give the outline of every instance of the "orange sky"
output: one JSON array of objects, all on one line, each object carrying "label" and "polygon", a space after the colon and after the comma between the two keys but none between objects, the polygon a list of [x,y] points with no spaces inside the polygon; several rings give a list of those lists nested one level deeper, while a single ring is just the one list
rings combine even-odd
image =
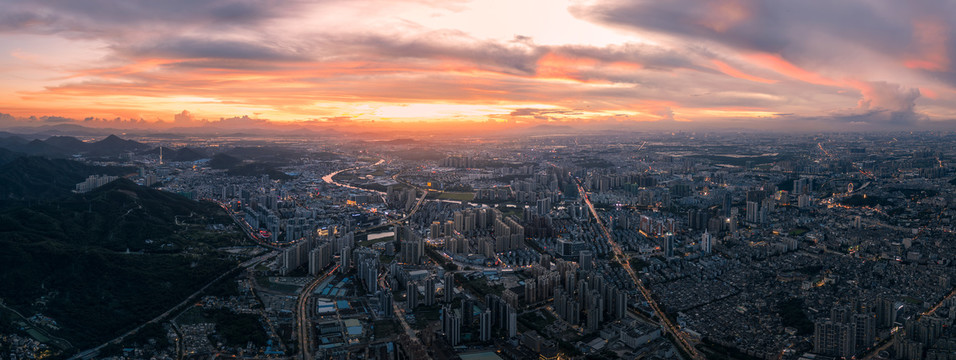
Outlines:
[{"label": "orange sky", "polygon": [[754,124],[780,122],[859,127],[910,126],[956,119],[956,70],[951,59],[956,51],[953,20],[937,14],[956,13],[951,1],[929,1],[916,5],[887,1],[851,0],[840,2],[810,0],[796,4],[752,0],[709,1],[522,0],[296,1],[277,4],[227,0],[197,3],[190,1],[0,1],[0,113],[13,115],[4,121],[24,125],[30,116],[42,117],[143,119],[154,126],[195,125],[210,120],[245,116],[283,122],[395,122],[446,121],[583,124],[602,121]]}]

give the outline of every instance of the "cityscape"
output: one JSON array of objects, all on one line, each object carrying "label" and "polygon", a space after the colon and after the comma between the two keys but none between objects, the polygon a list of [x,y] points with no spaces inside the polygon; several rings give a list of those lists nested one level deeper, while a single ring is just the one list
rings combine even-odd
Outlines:
[{"label": "cityscape", "polygon": [[[127,318],[126,323],[93,325],[62,307],[63,298],[89,296],[90,289],[61,284],[19,284],[4,295],[4,354],[16,359],[57,357],[173,359],[219,357],[266,358],[472,359],[677,358],[786,359],[851,358],[947,359],[956,350],[956,283],[952,163],[953,134],[698,134],[681,132],[414,140],[406,138],[385,140],[288,138],[281,140],[195,137],[82,140],[62,135],[28,141],[12,135],[4,141],[21,151],[61,149],[71,160],[45,160],[29,155],[7,161],[4,172],[22,180],[55,170],[70,176],[90,174],[68,188],[64,205],[81,201],[79,212],[130,215],[142,232],[127,231],[125,222],[110,230],[125,243],[90,242],[117,258],[184,257],[211,263],[206,277],[185,283],[185,299],[157,294],[170,308]],[[163,204],[141,202],[161,195],[204,203],[203,213],[171,213],[175,237],[152,232],[153,224],[139,217],[161,212]],[[52,211],[50,203],[7,210],[4,221]],[[89,308],[95,318],[125,314],[127,306]],[[33,192],[20,193],[7,178],[3,189],[7,197],[35,198]],[[111,282],[107,269],[91,268],[88,277]],[[13,238],[36,232],[7,225],[4,231]],[[118,209],[95,209],[105,197]],[[120,155],[95,155],[109,146]],[[149,273],[147,282],[171,281]],[[68,167],[88,163],[79,173]]]},{"label": "cityscape", "polygon": [[956,24],[955,1],[822,0],[788,1],[746,0],[477,0],[115,1],[0,0],[0,360],[197,360],[202,359],[349,360],[839,360],[956,360]]}]

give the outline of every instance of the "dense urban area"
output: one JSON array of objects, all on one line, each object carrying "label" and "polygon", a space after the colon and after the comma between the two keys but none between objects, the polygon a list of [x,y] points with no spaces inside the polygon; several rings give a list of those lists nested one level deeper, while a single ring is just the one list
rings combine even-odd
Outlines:
[{"label": "dense urban area", "polygon": [[714,132],[568,134],[530,131],[519,136],[481,137],[359,138],[302,134],[285,136],[91,135],[4,133],[0,136],[0,284],[0,359],[460,359],[464,360],[543,359],[956,359],[956,196],[956,133],[904,133],[790,134]]}]

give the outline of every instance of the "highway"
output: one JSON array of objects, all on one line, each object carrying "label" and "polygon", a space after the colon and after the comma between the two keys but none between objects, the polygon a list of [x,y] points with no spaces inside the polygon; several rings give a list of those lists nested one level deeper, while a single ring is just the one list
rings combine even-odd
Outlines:
[{"label": "highway", "polygon": [[297,300],[296,315],[297,332],[299,343],[299,357],[304,360],[310,358],[312,346],[311,339],[311,328],[310,330],[311,321],[309,315],[309,298],[317,286],[324,281],[338,269],[338,264],[322,276],[315,279],[302,289]]},{"label": "highway", "polygon": [[601,220],[580,181],[577,181],[577,187],[580,195],[587,205],[602,233],[612,248],[615,254],[615,259],[628,273],[648,303],[655,312],[667,331],[672,335],[676,343],[685,353],[690,355],[694,359],[705,359],[697,350],[693,345],[688,342],[681,331],[673,324],[651,296],[651,292],[646,288],[629,263],[629,258],[624,254],[622,249],[615,241]]},{"label": "highway", "polygon": [[[896,340],[896,336],[893,336],[885,343],[883,345],[871,350],[870,352],[860,357],[861,360],[865,360],[872,359],[877,356],[879,352],[887,349],[891,346],[895,344]],[[956,296],[956,287],[949,293],[949,294],[945,296],[931,308],[919,315],[922,316],[927,316],[932,315],[947,301],[955,296]]]},{"label": "highway", "polygon": [[210,286],[214,284],[235,271],[253,266],[278,254],[277,252],[270,252],[239,264],[237,267],[230,270],[211,281],[185,299],[180,303],[154,318],[119,336],[96,347],[77,354],[70,358],[70,360],[77,359],[89,359],[95,357],[101,349],[111,344],[119,344],[127,337],[134,334],[147,325],[153,323],[158,323],[182,307],[190,303]]}]

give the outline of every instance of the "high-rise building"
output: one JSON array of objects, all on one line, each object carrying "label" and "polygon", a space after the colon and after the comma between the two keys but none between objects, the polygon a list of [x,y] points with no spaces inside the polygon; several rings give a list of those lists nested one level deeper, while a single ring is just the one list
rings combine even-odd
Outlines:
[{"label": "high-rise building", "polygon": [[593,270],[593,252],[590,250],[583,250],[579,252],[579,265],[582,270]]},{"label": "high-rise building", "polygon": [[760,223],[760,203],[755,201],[747,201],[746,206],[747,204],[746,218],[747,222],[754,223]]},{"label": "high-rise building", "polygon": [[675,242],[674,236],[673,235],[669,235],[664,237],[664,246],[663,250],[665,257],[669,258],[674,256]]},{"label": "high-rise building", "polygon": [[427,306],[431,306],[435,304],[436,280],[435,278],[430,276],[423,281],[424,290],[423,305]]},{"label": "high-rise building", "polygon": [[407,309],[411,311],[418,307],[419,303],[419,296],[417,288],[418,285],[416,281],[409,281],[407,285],[406,291]]},{"label": "high-rise building", "polygon": [[709,232],[705,231],[706,232],[702,235],[701,242],[701,251],[705,254],[710,254],[712,251],[713,242],[713,238],[711,234]]},{"label": "high-rise building", "polygon": [[484,342],[485,341],[490,341],[491,337],[492,319],[491,311],[486,309],[480,313],[480,327],[479,340]]},{"label": "high-rise building", "polygon": [[379,290],[379,302],[382,313],[384,318],[391,318],[393,314],[393,296],[392,292],[387,290]]},{"label": "high-rise building", "polygon": [[420,264],[424,249],[424,242],[418,237],[413,235],[412,238],[404,241],[401,248],[402,254],[402,259],[405,263],[412,264]]},{"label": "high-rise building", "polygon": [[732,194],[729,192],[724,192],[722,200],[721,215],[724,217],[731,217],[732,199]]},{"label": "high-rise building", "polygon": [[860,350],[868,348],[873,345],[876,337],[876,315],[873,313],[858,313],[853,315],[853,320],[855,327],[855,348]]},{"label": "high-rise building", "polygon": [[450,306],[446,305],[442,311],[442,323],[443,327],[442,329],[445,334],[446,338],[452,346],[457,346],[460,342],[461,322],[461,318]]},{"label": "high-rise building", "polygon": [[455,290],[454,273],[450,271],[446,271],[444,275],[444,302],[449,303],[453,302]]},{"label": "high-rise building", "polygon": [[537,297],[537,293],[536,280],[534,279],[526,279],[524,287],[525,300],[527,304],[533,304],[538,301]]},{"label": "high-rise building", "polygon": [[819,320],[815,323],[814,338],[814,352],[819,354],[835,356],[848,357],[853,356],[856,352],[856,346],[855,334],[856,336],[855,324],[835,321],[830,318],[825,320]]},{"label": "high-rise building", "polygon": [[462,323],[470,326],[474,319],[474,304],[471,299],[462,299],[461,305],[461,309]]},{"label": "high-rise building", "polygon": [[508,337],[513,339],[517,334],[516,330],[517,316],[515,308],[510,305],[506,305],[506,323],[504,327],[507,331]]}]

